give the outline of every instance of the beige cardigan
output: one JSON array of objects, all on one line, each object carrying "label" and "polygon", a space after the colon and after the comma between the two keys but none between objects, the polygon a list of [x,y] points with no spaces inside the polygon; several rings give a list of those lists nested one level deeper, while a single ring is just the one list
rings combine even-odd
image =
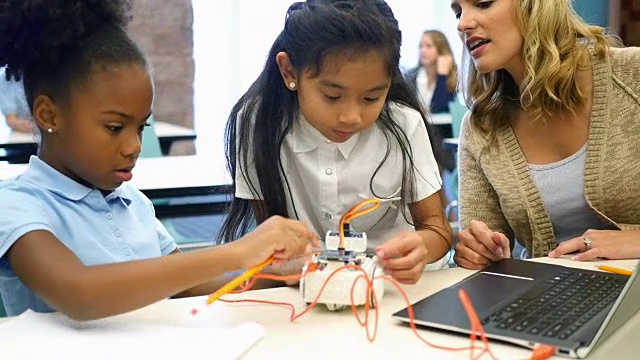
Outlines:
[{"label": "beige cardigan", "polygon": [[[584,175],[584,182],[587,204],[606,222],[620,229],[640,229],[640,48],[612,49],[608,59],[598,60],[592,56],[593,72],[593,98]],[[460,190],[459,199],[461,227],[466,228],[472,220],[482,220],[492,230],[502,232],[510,238],[513,246],[514,237],[526,248],[531,257],[546,256],[556,245],[553,228],[518,142],[511,128],[507,127],[497,134],[497,141],[489,147],[479,134],[473,132],[469,125],[469,112],[463,121],[459,149],[459,168]]]}]

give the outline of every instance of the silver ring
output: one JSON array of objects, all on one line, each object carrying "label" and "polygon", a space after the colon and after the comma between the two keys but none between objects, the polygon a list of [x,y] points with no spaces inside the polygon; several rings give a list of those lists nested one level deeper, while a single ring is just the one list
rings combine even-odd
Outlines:
[{"label": "silver ring", "polygon": [[590,250],[591,248],[592,250],[592,240],[589,238],[585,236],[584,238],[583,236],[583,241],[585,245],[585,252]]}]

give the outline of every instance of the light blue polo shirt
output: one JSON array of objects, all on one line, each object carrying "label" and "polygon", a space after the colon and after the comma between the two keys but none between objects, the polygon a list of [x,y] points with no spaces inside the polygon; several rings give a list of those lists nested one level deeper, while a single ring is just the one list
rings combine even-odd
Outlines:
[{"label": "light blue polo shirt", "polygon": [[25,173],[16,178],[0,182],[0,292],[8,315],[18,315],[28,309],[39,312],[55,311],[25,286],[10,267],[6,254],[10,247],[24,234],[37,230],[44,230],[52,233],[87,266],[153,258],[168,255],[178,247],[162,224],[156,219],[152,202],[139,191],[125,183],[105,197],[99,190],[86,187],[62,174],[38,158],[33,156]]}]

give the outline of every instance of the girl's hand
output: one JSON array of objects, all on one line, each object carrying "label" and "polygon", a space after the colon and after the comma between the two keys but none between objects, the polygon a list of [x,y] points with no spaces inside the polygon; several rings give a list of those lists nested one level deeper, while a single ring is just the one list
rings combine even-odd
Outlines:
[{"label": "girl's hand", "polygon": [[469,225],[469,227],[458,233],[459,242],[456,244],[454,260],[459,266],[470,269],[480,269],[491,263],[511,256],[510,249],[510,243],[507,237],[501,233],[491,231],[484,222],[473,220]]},{"label": "girl's hand", "polygon": [[[549,257],[559,257],[566,254],[579,251],[580,253],[572,257],[573,260],[582,261],[586,261],[593,260],[597,258],[614,259],[631,259],[640,257],[640,230],[631,230],[627,231],[615,230],[595,230],[589,229],[582,236],[561,242],[558,247],[549,253]],[[590,247],[586,247],[590,240]]]},{"label": "girl's hand", "polygon": [[240,257],[240,268],[249,268],[259,264],[272,257],[274,258],[274,265],[280,265],[285,263],[290,259],[304,255],[308,248],[309,242],[315,247],[320,247],[320,242],[316,235],[312,232],[302,223],[296,220],[288,219],[278,216],[273,216],[262,223],[253,231],[232,244],[238,246],[238,253]]},{"label": "girl's hand", "polygon": [[440,75],[449,75],[453,66],[453,61],[454,63],[453,57],[450,55],[440,55],[437,59],[437,74]]},{"label": "girl's hand", "polygon": [[[312,251],[312,247],[309,243],[305,252],[302,256],[294,258],[279,266],[271,268],[265,271],[269,273],[280,276],[285,276],[300,275],[303,267],[307,262],[311,260]],[[300,280],[300,276],[296,276],[295,278],[288,280],[284,280],[285,285],[289,286],[293,286],[298,284]]]},{"label": "girl's hand", "polygon": [[402,232],[386,242],[381,246],[376,249],[376,255],[380,263],[384,268],[385,272],[401,283],[406,284],[415,284],[420,278],[427,263],[427,251],[424,239],[416,232]]}]

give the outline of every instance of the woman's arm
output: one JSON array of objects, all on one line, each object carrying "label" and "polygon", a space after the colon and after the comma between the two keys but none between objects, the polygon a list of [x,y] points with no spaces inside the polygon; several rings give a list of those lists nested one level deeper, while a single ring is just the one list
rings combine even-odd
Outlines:
[{"label": "woman's arm", "polygon": [[460,228],[467,228],[472,220],[477,220],[486,223],[488,227],[494,231],[501,232],[511,238],[513,237],[512,231],[502,211],[498,195],[486,176],[480,164],[479,160],[471,149],[471,143],[474,139],[471,133],[473,130],[469,129],[469,112],[464,118],[462,124],[461,136],[458,150],[459,160],[459,201],[460,223]]},{"label": "woman's arm", "polygon": [[459,241],[456,247],[455,260],[458,265],[465,268],[478,269],[491,262],[510,255],[510,247],[509,238],[513,239],[513,233],[502,211],[498,196],[487,178],[474,153],[470,150],[471,146],[468,142],[473,141],[469,121],[469,113],[463,120],[459,150],[459,196],[460,230],[458,234]]}]

